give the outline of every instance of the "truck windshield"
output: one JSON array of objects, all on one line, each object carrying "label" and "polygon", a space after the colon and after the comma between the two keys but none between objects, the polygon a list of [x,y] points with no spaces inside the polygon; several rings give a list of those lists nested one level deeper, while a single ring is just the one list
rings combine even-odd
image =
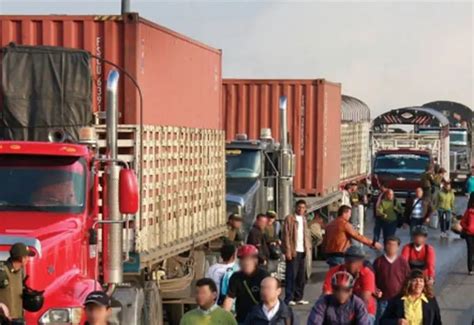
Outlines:
[{"label": "truck windshield", "polygon": [[467,141],[467,131],[465,130],[451,130],[449,134],[450,134],[450,144],[453,145],[457,145],[464,146],[468,144]]},{"label": "truck windshield", "polygon": [[430,163],[430,159],[428,155],[406,154],[384,154],[376,157],[374,164],[374,172],[379,173],[401,174],[400,175],[408,173],[413,174],[422,174],[425,170],[426,166]]},{"label": "truck windshield", "polygon": [[0,189],[0,211],[37,211],[78,213],[84,210],[85,203],[85,191],[86,177],[84,160],[76,157],[35,156],[15,155],[2,155],[0,159],[0,177],[2,185]]},{"label": "truck windshield", "polygon": [[226,149],[226,177],[233,178],[257,178],[260,174],[261,167],[261,163],[260,152],[257,150],[250,150],[230,149]]}]

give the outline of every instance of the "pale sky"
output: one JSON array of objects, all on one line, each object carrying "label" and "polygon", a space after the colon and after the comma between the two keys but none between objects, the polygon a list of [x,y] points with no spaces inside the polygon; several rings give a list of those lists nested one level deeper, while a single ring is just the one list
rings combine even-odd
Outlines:
[{"label": "pale sky", "polygon": [[[473,39],[473,2],[373,2],[259,1],[232,2],[226,1],[144,1],[132,0],[131,8],[146,18],[223,50],[223,77],[243,78],[322,78],[342,83],[343,92],[359,98],[367,103],[373,111],[373,117],[386,110],[399,107],[418,105],[438,99],[457,101],[474,108],[473,81],[474,76]],[[0,14],[116,14],[120,12],[120,1],[46,1],[0,0]]]}]

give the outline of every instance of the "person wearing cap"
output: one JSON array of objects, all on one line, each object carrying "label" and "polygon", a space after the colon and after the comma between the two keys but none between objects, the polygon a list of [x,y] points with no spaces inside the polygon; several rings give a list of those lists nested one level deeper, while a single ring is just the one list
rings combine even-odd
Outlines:
[{"label": "person wearing cap", "polygon": [[351,207],[342,205],[338,211],[338,217],[328,224],[325,229],[325,234],[323,242],[323,246],[327,257],[326,262],[331,267],[344,263],[344,254],[346,250],[351,244],[351,240],[355,240],[363,244],[376,249],[380,250],[384,247],[379,243],[364,236],[354,229],[352,225],[349,221],[351,217]]},{"label": "person wearing cap", "polygon": [[394,192],[391,188],[385,192],[384,198],[381,202],[377,210],[377,214],[381,222],[384,239],[389,237],[395,235],[399,222],[402,218],[404,210],[399,201],[395,197]]},{"label": "person wearing cap", "polygon": [[239,259],[240,271],[233,273],[230,279],[226,298],[223,303],[223,308],[230,312],[235,301],[236,320],[240,324],[244,323],[247,315],[254,306],[258,305],[261,301],[260,288],[262,280],[270,275],[266,270],[259,268],[258,257],[258,249],[252,245],[247,244],[242,246],[238,249],[237,255]]},{"label": "person wearing cap", "polygon": [[187,312],[183,316],[180,321],[180,325],[205,325],[212,324],[233,325],[237,325],[236,320],[230,312],[223,309],[216,304],[217,296],[218,298],[217,288],[214,280],[207,278],[201,278],[196,283],[196,303],[198,307]]},{"label": "person wearing cap", "polygon": [[266,214],[268,219],[268,222],[264,232],[266,237],[267,243],[270,244],[274,244],[281,245],[280,236],[281,227],[280,224],[277,220],[276,222],[277,215],[278,214],[274,211],[269,210]]},{"label": "person wearing cap", "polygon": [[268,244],[266,240],[265,234],[265,230],[268,224],[268,218],[266,214],[257,214],[255,222],[248,235],[247,240],[247,244],[254,245],[258,249],[259,253],[259,263],[266,267],[268,263],[270,255]]},{"label": "person wearing cap", "polygon": [[22,297],[24,286],[24,269],[28,262],[28,258],[36,255],[24,243],[15,243],[10,250],[10,258],[5,262],[0,264],[0,303],[5,304],[8,309],[11,319],[23,319],[23,310]]},{"label": "person wearing cap", "polygon": [[334,293],[331,283],[333,275],[342,271],[350,273],[354,278],[353,293],[364,301],[368,312],[371,323],[373,323],[375,319],[376,309],[376,302],[373,296],[376,292],[375,276],[370,267],[366,265],[365,261],[366,255],[361,247],[354,245],[347,249],[345,256],[345,264],[334,266],[327,272],[323,286],[323,294],[326,295]]},{"label": "person wearing cap", "polygon": [[414,324],[433,325],[442,325],[440,309],[428,279],[420,270],[413,270],[410,274],[405,283],[400,295],[390,302],[382,317],[380,324],[385,325],[410,325]]},{"label": "person wearing cap", "polygon": [[282,246],[284,251],[286,264],[285,279],[285,303],[291,306],[296,304],[305,305],[310,303],[304,299],[304,290],[306,282],[306,268],[305,259],[311,257],[312,247],[312,238],[308,226],[306,216],[306,202],[303,200],[298,200],[295,205],[295,213],[288,215],[285,219],[282,235]]},{"label": "person wearing cap", "polygon": [[101,291],[93,291],[87,295],[86,299],[84,303],[86,318],[87,320],[85,324],[88,325],[105,325],[109,324],[108,319],[111,314],[111,299],[105,292]]},{"label": "person wearing cap", "polygon": [[427,277],[430,284],[434,283],[435,273],[435,259],[436,259],[434,247],[426,243],[426,240],[428,235],[428,231],[427,227],[422,225],[423,226],[417,226],[413,229],[412,236],[412,243],[407,244],[403,247],[401,255],[407,260],[410,266],[411,270],[418,269],[424,272]]},{"label": "person wearing cap", "polygon": [[455,196],[454,192],[451,187],[451,183],[448,181],[443,181],[443,188],[437,193],[436,208],[438,212],[439,221],[441,232],[441,238],[449,238],[448,232],[450,228],[452,212],[454,210],[455,200]]},{"label": "person wearing cap", "polygon": [[323,325],[327,324],[336,325],[344,325],[348,324],[363,325],[367,325],[371,324],[367,310],[363,300],[353,293],[355,282],[354,278],[349,272],[343,271],[338,271],[331,275],[330,281],[331,293],[323,296],[317,300],[311,311],[306,325]]},{"label": "person wearing cap", "polygon": [[432,199],[432,188],[434,185],[434,164],[430,164],[426,166],[425,171],[421,176],[420,179],[421,186],[423,190],[424,196],[424,198],[429,200],[430,202]]},{"label": "person wearing cap", "polygon": [[244,238],[241,228],[242,228],[243,217],[237,214],[231,214],[228,219],[227,226],[228,229],[227,234],[224,240],[226,242],[234,244],[235,246],[239,246],[243,244]]}]

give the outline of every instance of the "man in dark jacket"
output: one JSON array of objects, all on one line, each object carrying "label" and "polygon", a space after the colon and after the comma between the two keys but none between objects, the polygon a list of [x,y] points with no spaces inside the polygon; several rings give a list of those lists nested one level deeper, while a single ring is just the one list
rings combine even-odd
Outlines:
[{"label": "man in dark jacket", "polygon": [[254,245],[258,249],[259,253],[259,264],[263,265],[267,265],[269,258],[270,252],[269,254],[269,249],[265,234],[265,230],[268,223],[268,218],[266,214],[258,214],[255,222],[252,228],[249,233],[247,240],[247,244]]},{"label": "man in dark jacket", "polygon": [[297,319],[291,308],[286,305],[279,297],[281,293],[281,283],[276,277],[266,277],[261,284],[261,295],[262,303],[254,307],[249,314],[248,314],[244,324],[249,325],[295,325],[299,324]]},{"label": "man in dark jacket", "polygon": [[431,201],[424,198],[424,193],[422,188],[418,187],[415,192],[415,196],[410,198],[406,201],[405,210],[405,214],[404,218],[406,223],[410,226],[410,231],[412,231],[414,227],[428,223],[431,215],[433,211]]}]

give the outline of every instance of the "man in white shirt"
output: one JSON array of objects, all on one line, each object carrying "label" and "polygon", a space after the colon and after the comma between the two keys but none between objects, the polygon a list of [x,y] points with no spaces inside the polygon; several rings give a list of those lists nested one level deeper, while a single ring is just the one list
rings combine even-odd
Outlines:
[{"label": "man in white shirt", "polygon": [[311,237],[306,218],[306,201],[300,200],[296,203],[295,210],[295,214],[286,217],[282,234],[282,247],[284,251],[286,261],[285,282],[285,303],[291,306],[297,304],[305,305],[310,302],[303,300],[304,293],[304,289],[306,281],[305,270],[305,260],[306,256],[311,256],[312,242]]},{"label": "man in white shirt", "polygon": [[224,244],[221,248],[220,252],[222,263],[217,263],[209,267],[209,268],[206,274],[206,278],[210,278],[215,282],[217,289],[218,293],[218,297],[220,297],[222,280],[226,272],[234,272],[238,269],[238,265],[236,262],[236,247],[232,244]]},{"label": "man in white shirt", "polygon": [[299,324],[291,308],[287,306],[284,302],[279,299],[281,292],[281,283],[277,278],[271,277],[267,277],[261,281],[261,288],[260,290],[262,302],[258,305],[254,307],[248,315],[245,321],[244,325],[282,324],[295,325]]}]

